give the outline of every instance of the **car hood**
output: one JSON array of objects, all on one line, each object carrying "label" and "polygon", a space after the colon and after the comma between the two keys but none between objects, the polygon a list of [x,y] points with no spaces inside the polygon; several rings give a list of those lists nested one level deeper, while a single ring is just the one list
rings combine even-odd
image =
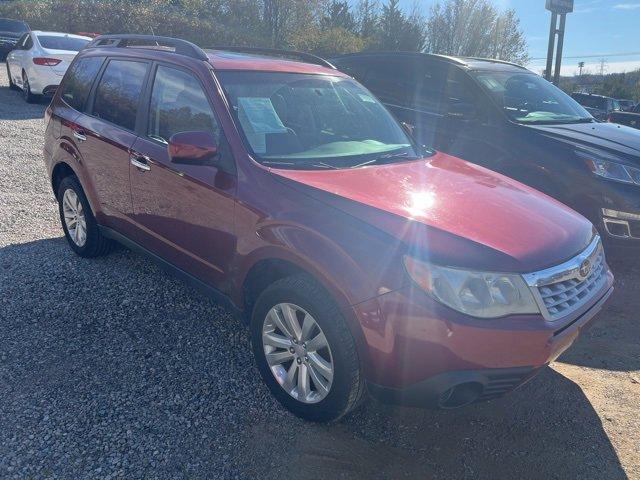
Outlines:
[{"label": "car hood", "polygon": [[381,230],[401,241],[404,251],[442,264],[493,271],[514,272],[534,271],[558,264],[575,255],[587,246],[593,235],[593,228],[588,220],[555,200],[513,180],[484,168],[438,152],[432,157],[415,161],[351,169],[312,171],[288,170],[271,170],[278,178],[309,195]]},{"label": "car hood", "polygon": [[625,126],[609,123],[582,123],[580,124],[546,125],[530,125],[523,127],[542,133],[547,136],[577,146],[581,146],[593,149],[598,149],[613,153],[623,154],[628,159],[640,163],[640,130]]}]

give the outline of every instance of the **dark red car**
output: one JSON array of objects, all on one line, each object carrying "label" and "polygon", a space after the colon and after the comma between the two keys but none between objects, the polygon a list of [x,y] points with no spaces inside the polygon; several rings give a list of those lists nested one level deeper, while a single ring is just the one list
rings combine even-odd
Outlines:
[{"label": "dark red car", "polygon": [[498,396],[518,386],[568,348],[610,295],[613,281],[598,237],[589,221],[558,202],[501,175],[453,157],[418,147],[369,91],[319,58],[301,55],[306,62],[234,51],[208,51],[181,40],[132,36],[100,36],[75,59],[47,111],[45,157],[65,234],[73,251],[87,258],[107,253],[114,240],[145,253],[213,295],[249,323],[254,354],[263,379],[280,402],[300,417],[320,421],[335,420],[356,407],[368,391],[383,400],[421,406],[453,407]]}]

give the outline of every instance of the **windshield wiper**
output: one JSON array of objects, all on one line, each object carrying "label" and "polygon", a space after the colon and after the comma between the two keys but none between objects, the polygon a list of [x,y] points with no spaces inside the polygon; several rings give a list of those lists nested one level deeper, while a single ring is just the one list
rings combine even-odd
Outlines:
[{"label": "windshield wiper", "polygon": [[339,169],[339,167],[320,161],[316,162],[288,162],[272,161],[264,160],[261,162],[267,165],[283,166],[295,169],[298,166],[319,168],[326,169]]},{"label": "windshield wiper", "polygon": [[373,159],[354,165],[348,168],[358,168],[363,166],[370,165],[385,161],[396,158],[400,158],[407,157],[412,160],[417,159],[417,157],[409,157],[408,152],[401,152],[403,153],[387,154],[381,155]]}]

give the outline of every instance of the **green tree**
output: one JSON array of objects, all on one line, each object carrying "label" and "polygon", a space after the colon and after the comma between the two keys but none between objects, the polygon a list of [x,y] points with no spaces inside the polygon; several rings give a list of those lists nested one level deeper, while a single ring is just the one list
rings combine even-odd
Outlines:
[{"label": "green tree", "polygon": [[379,20],[379,27],[375,44],[375,47],[387,51],[421,51],[424,49],[425,37],[425,31],[421,20],[416,13],[408,16],[399,8],[399,0],[389,0],[387,4],[383,5]]}]

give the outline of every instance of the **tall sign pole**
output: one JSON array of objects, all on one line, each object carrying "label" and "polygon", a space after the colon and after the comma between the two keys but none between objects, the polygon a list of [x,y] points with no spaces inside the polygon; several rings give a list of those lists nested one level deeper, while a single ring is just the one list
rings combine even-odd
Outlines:
[{"label": "tall sign pole", "polygon": [[[566,14],[573,12],[574,0],[546,0],[546,9],[551,11],[551,19],[545,76],[549,82],[553,77],[553,83],[558,85],[560,80],[560,76],[562,57],[566,19]],[[555,70],[552,76],[553,55],[555,44],[555,40],[556,34],[558,37],[557,50],[556,55]],[[560,24],[558,28],[558,15],[560,18]]]}]

